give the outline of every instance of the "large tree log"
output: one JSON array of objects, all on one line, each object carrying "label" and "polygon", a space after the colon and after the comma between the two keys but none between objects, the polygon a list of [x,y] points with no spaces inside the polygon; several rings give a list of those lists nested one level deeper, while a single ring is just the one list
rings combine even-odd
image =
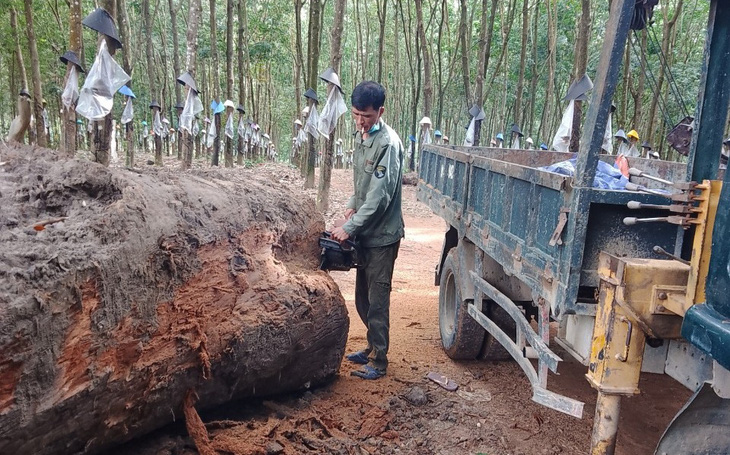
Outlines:
[{"label": "large tree log", "polygon": [[0,145],[0,356],[0,454],[96,453],[183,417],[183,402],[188,391],[198,394],[197,406],[203,408],[240,398],[291,391],[321,384],[338,372],[347,336],[348,320],[343,298],[330,276],[317,270],[318,251],[315,239],[325,226],[312,201],[295,194],[270,177],[250,171],[217,170],[180,173],[163,169],[136,171],[108,168],[92,162],[61,158],[44,149]]}]

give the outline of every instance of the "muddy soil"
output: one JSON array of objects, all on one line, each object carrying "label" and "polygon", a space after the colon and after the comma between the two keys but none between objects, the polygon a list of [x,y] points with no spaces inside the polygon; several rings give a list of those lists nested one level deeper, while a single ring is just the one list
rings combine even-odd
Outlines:
[{"label": "muddy soil", "polygon": [[[502,454],[506,455],[561,454],[580,455],[588,453],[594,410],[595,392],[583,377],[587,369],[552,344],[564,361],[559,368],[560,375],[549,375],[548,388],[586,402],[583,419],[576,419],[533,403],[528,381],[514,362],[454,362],[447,357],[440,345],[438,322],[438,287],[434,286],[434,268],[439,256],[446,224],[415,199],[415,186],[405,186],[403,191],[406,232],[395,267],[391,308],[391,341],[390,364],[387,376],[377,381],[366,381],[349,375],[356,366],[343,361],[338,377],[327,386],[294,395],[235,402],[201,414],[214,448],[221,454]],[[690,395],[688,391],[667,376],[644,374],[640,384],[642,395],[623,399],[617,455],[651,454],[664,428]],[[116,450],[115,455],[192,454],[197,452],[181,422]],[[354,308],[354,272],[332,272],[333,276],[345,298],[351,321],[346,352],[353,352],[364,347],[366,331]],[[351,170],[334,170],[328,224],[341,215],[352,188]],[[281,164],[260,166],[263,172],[280,173],[294,190],[303,187],[296,171]],[[429,372],[440,372],[460,385],[457,391],[449,392],[425,378]],[[300,190],[313,198],[314,190]]]}]

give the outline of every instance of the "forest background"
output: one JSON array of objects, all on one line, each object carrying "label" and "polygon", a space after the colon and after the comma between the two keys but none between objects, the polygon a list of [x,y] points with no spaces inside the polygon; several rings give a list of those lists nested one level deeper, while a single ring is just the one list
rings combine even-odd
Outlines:
[{"label": "forest background", "polygon": [[[176,103],[184,101],[184,88],[174,81],[191,63],[185,52],[191,38],[197,40],[193,70],[208,117],[210,101],[230,99],[245,106],[248,115],[270,134],[283,159],[291,149],[294,122],[307,102],[301,95],[308,86],[316,90],[322,103],[326,98],[326,86],[317,76],[335,61],[348,106],[351,89],[364,78],[379,81],[388,89],[386,120],[404,139],[411,134],[418,137],[418,122],[424,115],[455,144],[463,143],[471,105],[482,105],[486,114],[480,135],[492,137],[516,124],[537,144],[550,144],[567,103],[563,98],[571,81],[585,73],[594,76],[610,2],[587,0],[329,0],[185,0],[0,0],[4,21],[0,22],[0,88],[0,130],[6,133],[16,110],[17,92],[39,78],[56,144],[60,129],[60,106],[66,68],[58,59],[69,47],[80,21],[97,6],[105,7],[115,17],[124,47],[114,57],[132,77],[131,84],[136,95],[135,125],[152,119],[147,106],[152,99],[160,101],[165,116],[177,125]],[[613,131],[634,129],[666,159],[679,159],[665,143],[664,137],[674,124],[695,111],[709,2],[701,1],[661,0],[649,28],[631,34],[614,100]],[[80,56],[88,71],[97,49],[97,33],[83,27]],[[350,148],[353,128],[349,115],[343,116],[335,133]],[[190,8],[197,8],[201,17],[197,33],[191,37]],[[341,63],[331,55],[333,32],[341,38]],[[119,119],[124,104],[121,94],[114,105],[114,118]],[[338,28],[335,15],[342,10],[342,26]]]}]

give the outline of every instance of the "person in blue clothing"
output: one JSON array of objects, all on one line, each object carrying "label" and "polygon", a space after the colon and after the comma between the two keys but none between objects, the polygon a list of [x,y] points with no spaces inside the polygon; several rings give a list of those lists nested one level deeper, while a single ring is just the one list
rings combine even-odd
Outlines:
[{"label": "person in blue clothing", "polygon": [[386,374],[388,363],[387,355],[389,347],[389,316],[390,296],[394,264],[398,254],[400,242],[404,235],[404,227],[401,205],[402,179],[404,154],[403,146],[397,133],[381,119],[384,112],[385,90],[380,84],[372,81],[360,82],[351,95],[352,111],[356,126],[354,161],[354,193],[347,205],[344,215],[346,222],[332,231],[332,238],[340,242],[355,238],[360,244],[364,266],[357,269],[355,289],[355,305],[359,316],[367,328],[367,347],[346,357],[352,362],[363,366],[351,373],[365,379],[377,379]]}]

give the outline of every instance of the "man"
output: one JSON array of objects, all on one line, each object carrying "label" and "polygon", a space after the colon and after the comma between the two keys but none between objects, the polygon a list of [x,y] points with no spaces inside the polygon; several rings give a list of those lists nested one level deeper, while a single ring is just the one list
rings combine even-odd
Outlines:
[{"label": "man", "polygon": [[652,148],[651,144],[648,143],[648,141],[644,141],[641,146],[642,150],[642,156],[643,156],[650,159],[653,157],[652,154]]},{"label": "man", "polygon": [[639,141],[639,136],[637,130],[631,130],[627,135],[629,143],[629,148],[626,156],[633,157],[640,157],[641,154],[638,150],[637,145]]},{"label": "man", "polygon": [[367,328],[367,348],[349,355],[347,359],[362,366],[361,370],[353,371],[353,375],[366,379],[377,379],[385,375],[388,364],[387,355],[389,344],[389,316],[390,294],[394,263],[397,256],[401,238],[405,235],[401,207],[401,187],[404,150],[400,139],[393,129],[382,120],[386,92],[381,85],[372,81],[364,81],[355,88],[351,96],[352,114],[356,124],[354,163],[354,194],[349,201],[344,215],[347,222],[332,231],[332,237],[340,243],[355,237],[361,244],[364,266],[357,270],[355,296],[355,302],[358,313]]},{"label": "man", "polygon": [[338,138],[336,142],[336,164],[335,168],[338,169],[343,169],[343,164],[344,154],[342,144],[343,142],[341,138]]},{"label": "man", "polygon": [[351,169],[353,164],[353,154],[354,150],[353,149],[349,149],[345,152],[346,156],[345,160],[346,162],[346,169]]},{"label": "man", "polygon": [[504,143],[504,138],[502,132],[499,132],[496,136],[497,147],[500,148],[502,148]]},{"label": "man", "polygon": [[623,129],[619,129],[613,137],[617,139],[618,147],[616,154],[618,156],[624,155],[624,156],[628,155],[629,151],[629,144],[627,135]]}]

